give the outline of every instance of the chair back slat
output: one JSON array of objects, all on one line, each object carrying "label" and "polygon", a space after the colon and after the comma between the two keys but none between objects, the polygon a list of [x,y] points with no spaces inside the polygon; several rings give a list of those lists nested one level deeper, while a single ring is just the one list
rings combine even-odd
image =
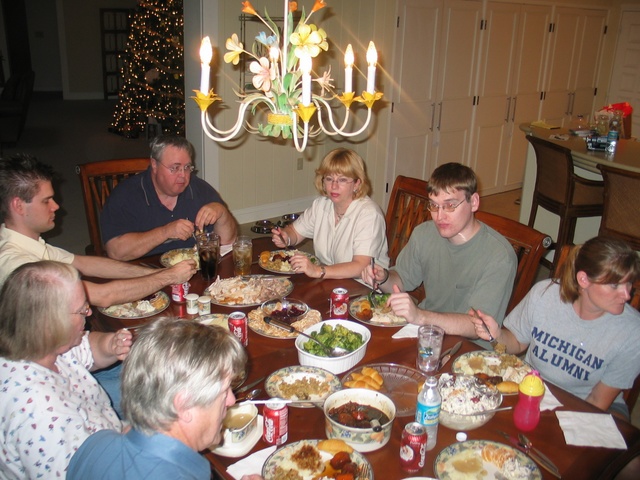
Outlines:
[{"label": "chair back slat", "polygon": [[150,158],[131,158],[129,159],[119,159],[94,162],[78,165],[75,170],[79,176],[82,188],[85,210],[91,243],[86,249],[86,254],[104,255],[105,253],[101,238],[99,223],[99,216],[110,194],[120,181],[147,169],[150,162]]}]

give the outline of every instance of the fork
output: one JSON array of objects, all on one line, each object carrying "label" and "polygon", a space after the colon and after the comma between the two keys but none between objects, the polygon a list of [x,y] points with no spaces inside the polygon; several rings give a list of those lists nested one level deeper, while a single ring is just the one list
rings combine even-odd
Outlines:
[{"label": "fork", "polygon": [[360,466],[356,480],[371,480],[371,468],[369,464],[368,463]]}]

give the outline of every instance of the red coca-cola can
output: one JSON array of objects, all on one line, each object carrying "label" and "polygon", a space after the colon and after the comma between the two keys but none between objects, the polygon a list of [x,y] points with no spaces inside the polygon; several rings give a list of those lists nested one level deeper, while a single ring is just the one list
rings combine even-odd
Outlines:
[{"label": "red coca-cola can", "polygon": [[405,426],[401,437],[400,456],[400,460],[401,468],[407,472],[416,472],[423,468],[425,464],[427,436],[426,427],[418,422],[411,422]]},{"label": "red coca-cola can", "polygon": [[271,402],[264,405],[263,412],[264,423],[263,430],[263,438],[265,442],[274,445],[280,445],[285,443],[288,438],[288,408],[285,403]]},{"label": "red coca-cola can", "polygon": [[189,282],[184,282],[184,283],[172,285],[172,300],[177,303],[184,303],[186,300],[186,296],[189,292],[190,284]]},{"label": "red coca-cola can", "polygon": [[332,292],[330,300],[330,317],[336,319],[344,319],[348,318],[348,300],[349,302],[348,290],[344,288],[335,288]]},{"label": "red coca-cola can", "polygon": [[248,322],[246,314],[242,312],[234,312],[229,315],[228,320],[228,324],[230,332],[236,336],[240,341],[243,346],[248,347]]}]

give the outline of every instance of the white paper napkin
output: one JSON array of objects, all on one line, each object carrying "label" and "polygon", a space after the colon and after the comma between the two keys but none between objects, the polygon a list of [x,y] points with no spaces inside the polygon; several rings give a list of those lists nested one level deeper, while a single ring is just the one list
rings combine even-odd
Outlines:
[{"label": "white paper napkin", "polygon": [[272,446],[256,452],[241,460],[231,465],[227,468],[227,472],[237,480],[240,480],[243,475],[260,474],[262,473],[262,468],[267,458],[276,450],[276,446]]},{"label": "white paper napkin", "polygon": [[542,400],[540,406],[541,411],[549,410],[553,410],[556,408],[563,406],[550,390],[547,384],[545,384],[545,392]]},{"label": "white paper napkin", "polygon": [[396,339],[403,338],[417,338],[419,327],[418,325],[411,324],[407,324],[393,335],[392,338]]},{"label": "white paper napkin", "polygon": [[623,437],[619,431],[611,415],[603,413],[588,413],[568,411],[558,411],[556,414],[568,445],[601,447],[617,449],[626,449],[627,446]]},{"label": "white paper napkin", "polygon": [[221,245],[220,248],[220,257],[222,257],[226,255],[232,251],[232,244],[229,244],[225,245]]}]

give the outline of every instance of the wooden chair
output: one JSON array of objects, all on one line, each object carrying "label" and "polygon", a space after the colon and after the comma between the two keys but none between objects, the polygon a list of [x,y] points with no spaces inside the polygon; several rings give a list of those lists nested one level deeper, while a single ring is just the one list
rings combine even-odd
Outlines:
[{"label": "wooden chair", "polygon": [[[638,376],[634,382],[633,386],[629,389],[623,391],[623,397],[631,413],[636,404],[640,395],[640,376]],[[628,303],[637,310],[640,310],[640,279],[632,284],[631,297]],[[558,252],[557,267],[558,268],[565,263],[573,246],[574,245],[566,245]]]},{"label": "wooden chair", "polygon": [[414,228],[421,223],[431,218],[430,212],[427,207],[429,202],[427,191],[427,181],[415,178],[400,175],[395,180],[386,214],[386,232],[388,243],[390,262],[390,266],[395,265],[398,254],[406,244]]},{"label": "wooden chair", "polygon": [[583,178],[574,173],[573,160],[570,149],[561,146],[543,139],[528,135],[526,137],[534,149],[536,156],[536,178],[528,226],[534,227],[537,210],[539,206],[560,217],[559,229],[555,246],[556,252],[551,269],[552,274],[555,268],[557,252],[565,245],[573,242],[577,218],[603,215],[603,182]]},{"label": "wooden chair", "polygon": [[599,164],[598,167],[602,173],[604,181],[604,202],[602,218],[599,231],[599,235],[617,238],[626,242],[636,250],[640,250],[640,223],[638,219],[640,215],[640,203],[638,199],[638,192],[640,188],[640,173],[617,168],[609,164]]},{"label": "wooden chair", "polygon": [[502,235],[512,244],[518,260],[518,264],[512,292],[506,313],[510,312],[524,297],[530,289],[535,281],[537,271],[543,255],[553,242],[550,237],[528,226],[511,219],[486,212],[479,211],[475,213],[475,218],[492,228]]},{"label": "wooden chair", "polygon": [[108,197],[115,186],[123,179],[147,169],[150,162],[150,158],[132,158],[124,159],[107,160],[76,165],[76,172],[79,176],[81,183],[87,221],[91,243],[86,248],[86,254],[105,255],[105,251],[102,243],[99,222],[99,216]]}]

